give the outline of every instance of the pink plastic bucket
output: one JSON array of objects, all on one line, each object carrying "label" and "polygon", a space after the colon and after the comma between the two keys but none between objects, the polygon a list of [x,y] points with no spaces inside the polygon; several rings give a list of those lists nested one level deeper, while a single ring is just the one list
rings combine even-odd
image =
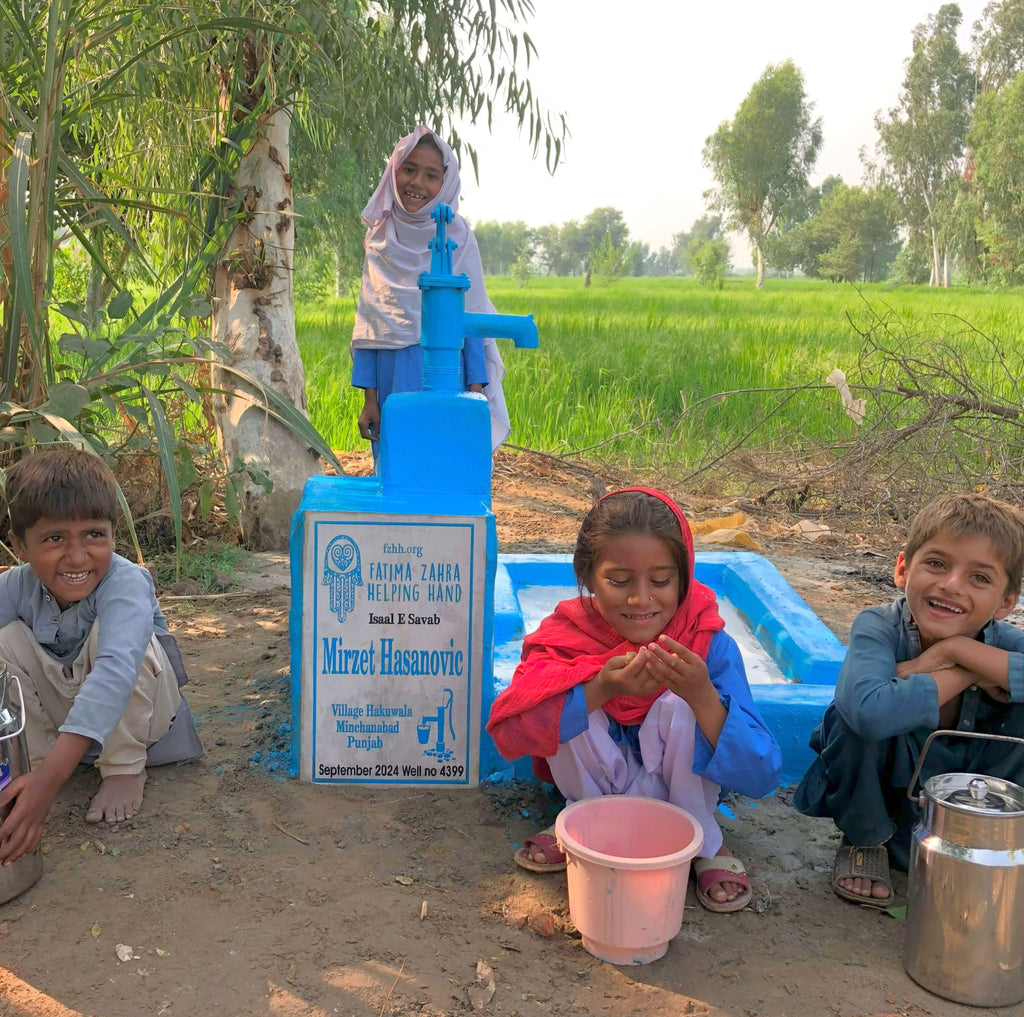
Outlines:
[{"label": "pink plastic bucket", "polygon": [[582,800],[566,807],[555,819],[556,837],[566,855],[570,914],[589,953],[616,965],[647,964],[665,955],[669,942],[681,929],[690,862],[703,845],[704,833],[695,818],[683,809],[666,802],[633,796],[605,796]]}]

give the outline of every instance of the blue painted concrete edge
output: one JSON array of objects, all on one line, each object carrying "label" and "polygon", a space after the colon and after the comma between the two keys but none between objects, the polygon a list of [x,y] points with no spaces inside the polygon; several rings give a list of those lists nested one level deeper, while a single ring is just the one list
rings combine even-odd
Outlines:
[{"label": "blue painted concrete edge", "polygon": [[[798,781],[814,757],[806,742],[830,701],[846,648],[766,558],[750,552],[698,552],[695,561],[695,577],[726,598],[744,615],[757,636],[789,680],[786,684],[756,684],[752,686],[753,700],[782,748],[782,785]],[[494,699],[508,684],[519,658],[523,635],[523,619],[516,591],[523,586],[575,586],[570,555],[499,554],[494,597],[494,687],[484,689],[483,720],[485,724]],[[498,781],[532,776],[529,758],[509,762],[501,757],[485,730],[481,740],[481,780]]]}]

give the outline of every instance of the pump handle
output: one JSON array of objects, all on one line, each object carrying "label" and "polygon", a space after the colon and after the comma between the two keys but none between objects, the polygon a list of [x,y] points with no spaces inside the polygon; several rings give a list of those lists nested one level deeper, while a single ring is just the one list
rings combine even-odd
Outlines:
[{"label": "pump handle", "polygon": [[436,223],[436,233],[429,246],[432,253],[430,275],[452,275],[452,253],[458,245],[453,241],[446,238],[445,225],[453,221],[454,215],[452,208],[448,205],[443,203],[438,203],[431,212],[431,217]]},{"label": "pump handle", "polygon": [[933,732],[927,737],[907,791],[908,800],[914,801],[923,806],[924,802],[923,792],[920,796],[914,793],[925,758],[933,739],[939,736],[958,737],[965,738],[1014,742],[1024,745],[1024,738],[978,732],[969,732],[947,729],[941,729]]}]

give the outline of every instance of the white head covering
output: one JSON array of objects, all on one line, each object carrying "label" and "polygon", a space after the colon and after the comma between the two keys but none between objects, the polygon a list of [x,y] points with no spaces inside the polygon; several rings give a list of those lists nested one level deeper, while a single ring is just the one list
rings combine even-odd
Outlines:
[{"label": "white head covering", "polygon": [[[351,347],[362,349],[399,349],[420,343],[421,293],[418,284],[419,274],[430,269],[430,244],[437,231],[430,214],[437,203],[448,204],[456,213],[461,187],[458,163],[448,143],[424,126],[417,126],[413,132],[400,140],[393,151],[378,186],[360,216],[368,228],[364,241],[365,259]],[[442,185],[435,200],[415,212],[406,211],[397,192],[396,174],[422,138],[429,138],[441,152],[444,171]],[[471,285],[465,296],[465,310],[491,314],[496,310],[487,295],[477,243],[464,217],[455,214],[445,233],[457,246],[452,255],[452,273],[468,275]],[[500,381],[505,371],[494,339],[484,339],[488,382],[486,392],[492,414],[492,446],[496,448],[509,434],[509,420]]]}]

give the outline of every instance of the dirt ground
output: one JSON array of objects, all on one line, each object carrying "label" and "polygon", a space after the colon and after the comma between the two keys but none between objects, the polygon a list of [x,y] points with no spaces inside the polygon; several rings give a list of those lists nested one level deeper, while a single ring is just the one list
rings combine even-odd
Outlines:
[{"label": "dirt ground", "polygon": [[[901,966],[904,921],[843,902],[828,891],[828,876],[836,836],[830,822],[800,816],[790,808],[791,788],[758,803],[734,797],[721,821],[733,852],[745,860],[755,888],[753,904],[740,914],[718,915],[701,910],[690,891],[682,931],[656,964],[616,968],[587,954],[570,920],[564,875],[531,875],[512,865],[513,848],[551,821],[560,803],[537,784],[508,784],[468,790],[316,788],[285,777],[283,757],[289,741],[288,574],[285,556],[265,555],[219,599],[185,599],[168,592],[161,599],[193,678],[187,690],[208,754],[200,763],[151,770],[144,810],[135,821],[99,831],[82,818],[98,777],[82,769],[64,788],[46,829],[43,878],[0,910],[0,1017],[190,1017],[252,1015],[295,1017],[482,1014],[498,1017],[546,1015],[790,1017],[900,1017],[992,1013],[943,1001],[913,984]],[[760,511],[755,504],[699,502],[666,484],[695,520],[746,509],[749,532],[792,585],[842,639],[860,608],[890,598],[894,534],[852,519],[828,520],[836,535],[818,544],[788,532],[798,517]],[[496,463],[494,503],[501,551],[569,551],[580,519],[602,488],[629,480],[526,455],[503,454]],[[493,969],[494,996],[473,989],[480,960]],[[1024,1004],[997,1012],[1024,1016]]]}]

